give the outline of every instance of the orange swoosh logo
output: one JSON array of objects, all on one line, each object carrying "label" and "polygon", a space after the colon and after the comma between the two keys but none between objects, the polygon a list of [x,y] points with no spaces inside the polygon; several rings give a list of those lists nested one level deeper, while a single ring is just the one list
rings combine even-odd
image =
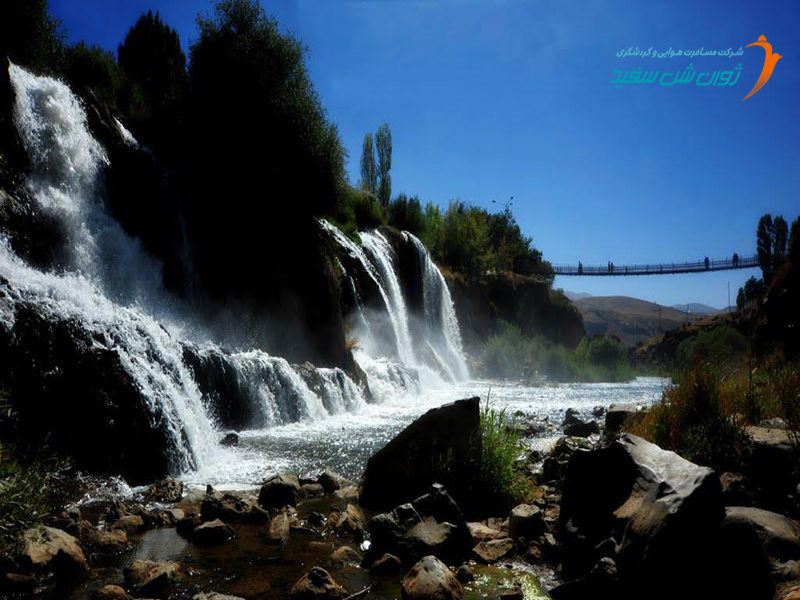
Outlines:
[{"label": "orange swoosh logo", "polygon": [[750,92],[742,101],[746,100],[757,92],[765,85],[772,75],[775,65],[782,56],[772,52],[772,45],[768,43],[765,36],[761,35],[758,42],[750,44],[745,47],[758,46],[764,47],[765,53],[765,60],[760,77]]}]

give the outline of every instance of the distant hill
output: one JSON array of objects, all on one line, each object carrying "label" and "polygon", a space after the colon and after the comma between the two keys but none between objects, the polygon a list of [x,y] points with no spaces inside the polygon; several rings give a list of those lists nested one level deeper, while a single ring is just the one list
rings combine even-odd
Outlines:
[{"label": "distant hill", "polygon": [[[575,299],[573,302],[583,316],[586,332],[589,337],[599,334],[613,334],[620,338],[624,344],[634,345],[662,332],[674,329],[686,323],[685,306],[682,311],[650,302],[625,296],[616,296],[600,297],[590,296]],[[699,317],[701,313],[692,313],[690,304],[690,315],[695,314]]]},{"label": "distant hill", "polygon": [[592,297],[592,295],[588,293],[564,291],[564,295],[568,298],[573,301],[581,299],[588,298]]},{"label": "distant hill", "polygon": [[719,309],[699,303],[691,303],[687,304],[677,304],[672,306],[672,308],[685,313],[688,307],[690,314],[701,315],[715,315],[724,312],[728,309]]}]

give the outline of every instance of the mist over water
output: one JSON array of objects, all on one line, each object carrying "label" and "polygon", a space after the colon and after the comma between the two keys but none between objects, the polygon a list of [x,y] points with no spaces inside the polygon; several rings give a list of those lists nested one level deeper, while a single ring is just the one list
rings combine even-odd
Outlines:
[{"label": "mist over water", "polygon": [[[663,381],[646,379],[629,384],[535,388],[470,380],[453,302],[443,277],[418,238],[404,232],[403,242],[412,246],[420,272],[412,274],[422,293],[421,309],[409,306],[393,246],[380,231],[361,232],[362,245],[355,244],[327,221],[319,224],[352,260],[343,279],[355,301],[350,330],[356,341],[355,358],[367,376],[369,393],[340,369],[297,366],[255,348],[226,349],[196,326],[196,316],[162,287],[161,265],[145,252],[139,241],[126,234],[106,208],[101,174],[110,167],[107,152],[91,135],[83,105],[67,86],[52,78],[36,76],[17,66],[11,66],[11,80],[16,96],[13,119],[33,167],[27,185],[37,204],[34,208],[58,223],[63,239],[58,262],[47,271],[30,265],[14,253],[5,239],[0,240],[0,327],[13,332],[16,311],[24,304],[53,322],[72,321],[91,334],[96,345],[113,351],[172,443],[170,460],[174,473],[190,483],[235,487],[256,485],[268,475],[283,469],[304,473],[327,465],[351,477],[358,477],[369,455],[425,410],[462,397],[491,394],[496,401],[513,409],[556,416],[567,406],[592,406],[617,401],[651,402],[660,392]],[[218,443],[233,418],[242,443],[236,448],[223,448]],[[375,288],[379,306],[361,304],[365,284]],[[124,142],[137,147],[136,139],[119,123]],[[233,404],[235,414],[223,414]]]}]

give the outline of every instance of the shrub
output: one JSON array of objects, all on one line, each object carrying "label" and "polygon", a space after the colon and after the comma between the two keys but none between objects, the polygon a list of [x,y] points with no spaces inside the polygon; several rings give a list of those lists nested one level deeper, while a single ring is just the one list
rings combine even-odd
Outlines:
[{"label": "shrub", "polygon": [[710,330],[702,331],[697,335],[686,339],[677,347],[677,365],[679,370],[685,370],[702,363],[710,363],[720,366],[730,368],[740,363],[749,350],[749,344],[747,338],[737,330],[728,325],[720,325]]},{"label": "shrub", "polygon": [[480,419],[482,436],[481,477],[482,482],[491,495],[504,499],[511,505],[526,501],[531,495],[533,490],[532,482],[517,469],[517,462],[522,450],[520,443],[521,435],[515,426],[515,418],[509,419],[505,409],[494,409],[488,394],[486,401],[481,408]]},{"label": "shrub", "polygon": [[409,199],[405,194],[400,194],[396,199],[391,202],[388,213],[388,220],[389,224],[401,230],[408,231],[420,238],[423,238],[426,227],[426,216],[421,204],[419,198],[415,196]]},{"label": "shrub", "polygon": [[676,452],[693,462],[722,470],[739,467],[747,451],[747,439],[743,429],[743,421],[738,409],[741,398],[712,364],[697,365],[683,375],[679,382],[665,390],[661,399],[644,417],[629,425],[631,432],[651,440],[657,445]]}]

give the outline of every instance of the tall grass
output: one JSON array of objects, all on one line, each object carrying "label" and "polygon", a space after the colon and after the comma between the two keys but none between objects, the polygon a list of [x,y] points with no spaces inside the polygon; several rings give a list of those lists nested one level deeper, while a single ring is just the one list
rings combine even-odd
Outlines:
[{"label": "tall grass", "polygon": [[489,393],[480,411],[480,422],[482,434],[481,479],[487,490],[496,497],[506,499],[511,505],[526,501],[532,495],[532,481],[517,468],[517,462],[522,452],[521,434],[515,426],[516,417],[509,418],[505,407],[500,409],[494,407]]}]

